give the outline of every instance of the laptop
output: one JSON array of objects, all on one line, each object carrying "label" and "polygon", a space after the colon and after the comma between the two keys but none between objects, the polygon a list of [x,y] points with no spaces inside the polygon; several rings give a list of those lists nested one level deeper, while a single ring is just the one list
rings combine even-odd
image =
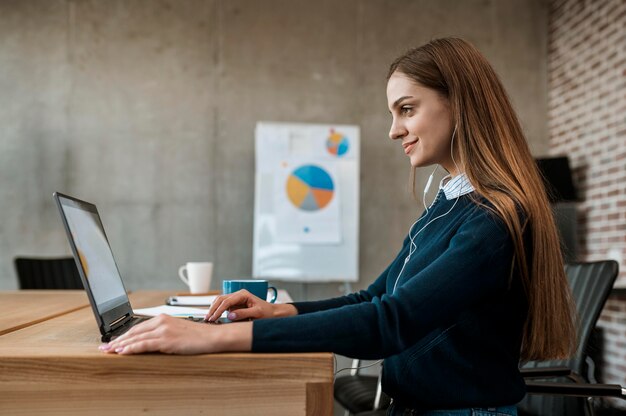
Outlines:
[{"label": "laptop", "polygon": [[[71,249],[84,287],[88,297],[101,334],[101,340],[107,342],[124,333],[137,324],[150,318],[135,315],[132,308],[97,209],[95,205],[55,191],[53,196],[59,208]],[[199,321],[203,319],[193,319]]]}]

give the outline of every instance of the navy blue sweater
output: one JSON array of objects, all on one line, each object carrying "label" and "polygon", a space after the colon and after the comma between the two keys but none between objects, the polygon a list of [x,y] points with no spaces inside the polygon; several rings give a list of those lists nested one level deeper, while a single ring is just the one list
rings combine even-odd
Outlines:
[{"label": "navy blue sweater", "polygon": [[[475,202],[469,193],[458,198],[457,204],[447,215],[430,223],[414,240],[417,248],[408,261],[394,291],[394,285],[411,246],[408,236],[396,258],[367,290],[342,297],[319,301],[294,303],[299,314],[293,317],[256,320],[253,325],[253,352],[299,352],[330,351],[352,357],[367,359],[383,358],[383,390],[397,402],[408,407],[422,409],[443,409],[508,405],[516,403],[525,395],[525,386],[518,369],[523,324],[528,310],[517,268],[513,267],[513,244],[504,224],[493,212]],[[435,203],[414,228],[413,235],[432,219],[447,212],[456,200],[447,200],[440,190]]]}]

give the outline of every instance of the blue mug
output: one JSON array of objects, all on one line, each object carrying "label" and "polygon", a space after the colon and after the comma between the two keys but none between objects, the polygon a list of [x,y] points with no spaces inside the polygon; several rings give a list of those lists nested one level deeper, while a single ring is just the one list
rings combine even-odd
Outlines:
[{"label": "blue mug", "polygon": [[269,286],[268,281],[264,280],[253,280],[224,280],[222,294],[230,294],[238,291],[244,289],[256,296],[264,300],[267,300],[267,295],[269,290],[273,291],[273,296],[269,302],[271,303],[275,303],[277,296],[277,290],[275,287]]}]

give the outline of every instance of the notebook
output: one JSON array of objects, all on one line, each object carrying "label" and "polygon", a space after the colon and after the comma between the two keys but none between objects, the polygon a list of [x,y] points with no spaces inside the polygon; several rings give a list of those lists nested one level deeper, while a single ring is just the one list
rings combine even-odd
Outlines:
[{"label": "notebook", "polygon": [[[117,266],[98,211],[94,204],[66,195],[56,192],[52,194],[58,206],[75,261],[99,328],[102,341],[108,342],[113,338],[122,334],[135,325],[150,318],[135,315],[132,308],[125,288]],[[197,322],[202,318],[195,318]]]}]

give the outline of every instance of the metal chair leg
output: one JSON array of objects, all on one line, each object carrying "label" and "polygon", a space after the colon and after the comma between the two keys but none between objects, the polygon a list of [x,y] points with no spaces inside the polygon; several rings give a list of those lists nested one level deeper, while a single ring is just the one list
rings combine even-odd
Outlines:
[{"label": "metal chair leg", "polygon": [[380,409],[380,405],[382,394],[382,370],[383,368],[381,364],[379,371],[378,379],[374,404],[373,410],[378,410]]}]

